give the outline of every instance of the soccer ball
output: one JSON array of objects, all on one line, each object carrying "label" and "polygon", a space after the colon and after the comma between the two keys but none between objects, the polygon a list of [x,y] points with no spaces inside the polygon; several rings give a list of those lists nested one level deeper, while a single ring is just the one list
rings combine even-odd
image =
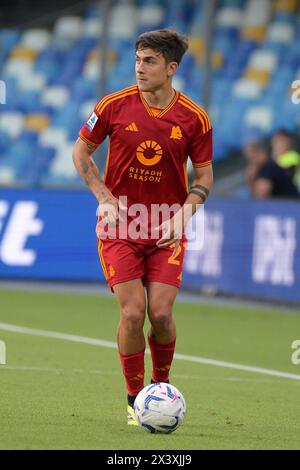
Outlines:
[{"label": "soccer ball", "polygon": [[140,391],[135,400],[134,405],[134,412],[138,424],[151,433],[159,432],[162,433],[170,433],[174,431],[182,424],[186,411],[186,407],[185,400],[181,392],[171,384],[161,382],[146,386]]}]

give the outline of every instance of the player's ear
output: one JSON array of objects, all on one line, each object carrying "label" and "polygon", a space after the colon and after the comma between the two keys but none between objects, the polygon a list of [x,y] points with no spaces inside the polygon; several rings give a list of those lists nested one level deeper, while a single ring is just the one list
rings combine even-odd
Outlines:
[{"label": "player's ear", "polygon": [[170,77],[172,77],[176,72],[178,68],[178,63],[176,62],[170,62],[169,64],[168,62],[167,71],[167,75]]}]

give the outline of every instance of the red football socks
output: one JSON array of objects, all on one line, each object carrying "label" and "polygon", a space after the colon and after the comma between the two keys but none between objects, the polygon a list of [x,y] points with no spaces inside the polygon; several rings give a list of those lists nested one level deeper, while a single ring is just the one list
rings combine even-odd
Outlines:
[{"label": "red football socks", "polygon": [[162,344],[158,343],[154,340],[148,336],[148,340],[151,353],[152,361],[153,365],[152,376],[152,382],[166,382],[169,378],[169,372],[172,362],[175,348],[176,338],[170,343],[166,344]]},{"label": "red football socks", "polygon": [[122,354],[119,352],[123,373],[126,381],[126,385],[129,396],[135,396],[143,389],[144,385],[144,375],[145,371],[144,360],[145,350],[140,351],[140,352],[128,355]]}]

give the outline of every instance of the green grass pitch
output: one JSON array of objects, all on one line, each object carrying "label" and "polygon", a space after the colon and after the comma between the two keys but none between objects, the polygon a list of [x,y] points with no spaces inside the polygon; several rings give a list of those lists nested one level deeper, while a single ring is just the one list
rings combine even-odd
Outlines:
[{"label": "green grass pitch", "polygon": [[[0,340],[5,341],[7,352],[7,365],[0,365],[0,449],[98,449],[129,450],[242,449],[300,449],[300,410],[299,403],[300,381],[175,359],[171,372],[171,382],[183,392],[187,403],[187,414],[183,425],[171,435],[149,434],[141,428],[128,427],[126,423],[126,391],[116,349],[0,330]],[[292,342],[300,337],[300,312],[235,306],[218,306],[177,303],[174,310],[177,326],[177,353],[231,362],[300,375],[300,366],[291,364]],[[29,292],[2,290],[0,294],[0,322],[27,327],[113,341],[119,315],[115,298],[80,294]],[[150,357],[146,355],[146,385],[150,378]]]}]

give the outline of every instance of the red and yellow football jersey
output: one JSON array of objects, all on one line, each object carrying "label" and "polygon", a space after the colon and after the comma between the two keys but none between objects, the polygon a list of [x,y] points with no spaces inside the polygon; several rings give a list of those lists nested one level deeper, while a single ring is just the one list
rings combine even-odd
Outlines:
[{"label": "red and yellow football jersey", "polygon": [[140,92],[137,86],[131,86],[120,91],[106,96],[96,105],[91,115],[80,131],[79,135],[85,142],[99,145],[108,135],[110,139],[104,178],[105,183],[115,197],[127,196],[128,206],[140,202],[150,209],[151,204],[178,204],[183,205],[188,193],[188,183],[186,167],[188,156],[195,167],[201,167],[212,164],[212,127],[206,112],[182,93],[176,92],[174,98],[167,108],[161,110],[150,108]]}]

